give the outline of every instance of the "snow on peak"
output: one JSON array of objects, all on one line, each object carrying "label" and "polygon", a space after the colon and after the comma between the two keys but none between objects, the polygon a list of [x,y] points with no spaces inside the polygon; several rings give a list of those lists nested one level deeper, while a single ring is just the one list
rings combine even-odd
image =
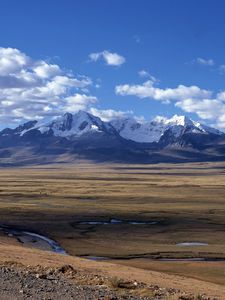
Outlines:
[{"label": "snow on peak", "polygon": [[93,131],[97,132],[108,131],[106,130],[112,131],[114,130],[110,124],[105,123],[99,118],[92,115],[87,112],[81,110],[74,114],[66,113],[62,116],[58,117],[51,121],[46,123],[44,122],[36,124],[37,125],[31,129],[36,129],[43,133],[52,131],[54,136],[57,136],[69,138],[77,137],[89,132],[93,132]]},{"label": "snow on peak", "polygon": [[49,126],[53,131],[55,136],[67,137],[70,136],[79,136],[90,131],[94,129],[96,131],[101,131],[102,123],[102,122],[99,118],[95,117],[84,111],[81,111],[81,110],[74,114],[75,115],[68,113],[64,114],[63,116],[58,118],[49,125]]},{"label": "snow on peak", "polygon": [[134,118],[118,119],[111,122],[111,123],[122,137],[126,139],[131,140],[138,142],[159,142],[160,138],[162,137],[166,130],[170,129],[172,133],[175,137],[179,137],[185,130],[195,133],[208,133],[221,134],[218,130],[214,129],[193,121],[186,116],[182,116],[174,115],[173,117],[169,118],[161,116],[157,116],[151,121],[143,123],[137,122]]},{"label": "snow on peak", "polygon": [[152,121],[152,122],[141,123],[132,118],[128,118],[124,119],[121,119],[123,118],[111,121],[112,125],[123,138],[134,141],[143,143],[144,142],[150,143],[152,142],[159,141],[165,126],[163,123],[159,122]]},{"label": "snow on peak", "polygon": [[193,121],[187,117],[186,116],[182,116],[174,115],[171,119],[167,119],[166,123],[169,124],[177,125],[178,126],[182,126],[193,125]]}]

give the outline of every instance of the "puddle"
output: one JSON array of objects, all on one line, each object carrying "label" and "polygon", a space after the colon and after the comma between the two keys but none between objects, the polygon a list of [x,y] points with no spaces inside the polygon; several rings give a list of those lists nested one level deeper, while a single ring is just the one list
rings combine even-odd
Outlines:
[{"label": "puddle", "polygon": [[193,262],[221,262],[219,261],[224,262],[225,260],[225,258],[204,258],[198,257],[200,258],[165,258],[157,259],[158,261],[171,262],[190,262],[188,261]]},{"label": "puddle", "polygon": [[193,246],[207,246],[208,244],[209,243],[195,242],[184,242],[176,244],[178,246],[186,247]]},{"label": "puddle", "polygon": [[158,223],[159,222],[153,221],[139,221],[133,220],[133,221],[117,219],[111,219],[108,221],[84,221],[78,222],[78,224],[83,225],[102,225],[119,224],[123,224],[140,225],[154,225]]},{"label": "puddle", "polygon": [[152,258],[141,257],[127,258],[113,258],[101,256],[93,256],[89,255],[91,256],[82,256],[82,258],[95,261],[105,261],[109,260],[111,261],[120,259],[125,260],[130,259],[128,260],[137,259],[148,259],[153,261],[170,262],[221,262],[219,261],[224,262],[225,260],[225,258],[204,258],[200,257],[194,258],[158,258],[160,259]]},{"label": "puddle", "polygon": [[80,256],[83,258],[90,260],[96,261],[100,261],[109,260],[110,258],[109,257],[97,256]]},{"label": "puddle", "polygon": [[180,262],[185,261],[183,262],[188,261],[194,261],[192,262],[199,261],[206,261],[206,259],[204,258],[160,258],[162,259],[157,259],[158,261],[171,262],[177,262],[182,261]]}]

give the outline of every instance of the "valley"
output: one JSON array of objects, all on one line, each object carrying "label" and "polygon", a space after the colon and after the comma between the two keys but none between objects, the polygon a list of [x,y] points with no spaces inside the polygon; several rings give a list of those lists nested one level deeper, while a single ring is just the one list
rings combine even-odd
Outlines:
[{"label": "valley", "polygon": [[[7,227],[44,236],[55,241],[70,255],[91,259],[107,261],[119,264],[157,271],[167,274],[180,275],[222,285],[224,284],[225,259],[225,238],[224,234],[225,226],[225,163],[160,164],[150,165],[107,164],[93,164],[87,161],[81,161],[74,164],[63,164],[42,165],[33,167],[7,168],[1,169],[0,178],[0,226]],[[18,241],[13,235],[7,235],[4,231],[0,231],[0,241],[12,246],[20,246],[34,248],[38,246],[37,242]]]}]

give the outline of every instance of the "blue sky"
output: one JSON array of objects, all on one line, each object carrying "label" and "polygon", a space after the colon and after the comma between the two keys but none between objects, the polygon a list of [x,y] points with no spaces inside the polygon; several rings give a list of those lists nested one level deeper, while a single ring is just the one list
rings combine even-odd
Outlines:
[{"label": "blue sky", "polygon": [[[89,110],[106,119],[125,115],[142,116],[149,119],[157,115],[171,116],[176,113],[185,114],[191,117],[216,126],[221,129],[225,128],[225,88],[224,84],[225,74],[225,1],[221,0],[167,0],[98,1],[46,0],[33,1],[27,0],[1,0],[0,5],[0,85],[0,120],[2,125],[9,125],[33,118],[51,117],[67,110],[72,112],[80,108]],[[51,94],[47,91],[50,86]]]}]

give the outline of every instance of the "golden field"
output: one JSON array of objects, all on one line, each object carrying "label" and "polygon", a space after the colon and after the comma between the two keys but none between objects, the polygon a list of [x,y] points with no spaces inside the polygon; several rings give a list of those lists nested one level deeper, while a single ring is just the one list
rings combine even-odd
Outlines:
[{"label": "golden field", "polygon": [[[8,225],[35,232],[45,235],[59,242],[68,253],[75,256],[103,256],[116,263],[129,265],[144,269],[153,270],[171,274],[178,274],[224,285],[225,261],[209,262],[173,261],[165,262],[159,261],[160,258],[204,258],[221,259],[225,258],[225,163],[164,164],[150,165],[94,164],[82,162],[76,164],[59,164],[42,166],[17,168],[1,168],[0,173],[0,225]],[[82,221],[108,221],[117,218],[125,223],[102,225],[78,224]],[[175,244],[183,242],[199,242],[209,244],[204,246],[181,247]],[[5,237],[2,232],[0,238],[13,246],[17,243],[13,238]],[[156,222],[156,224],[128,224],[129,221]]]}]

